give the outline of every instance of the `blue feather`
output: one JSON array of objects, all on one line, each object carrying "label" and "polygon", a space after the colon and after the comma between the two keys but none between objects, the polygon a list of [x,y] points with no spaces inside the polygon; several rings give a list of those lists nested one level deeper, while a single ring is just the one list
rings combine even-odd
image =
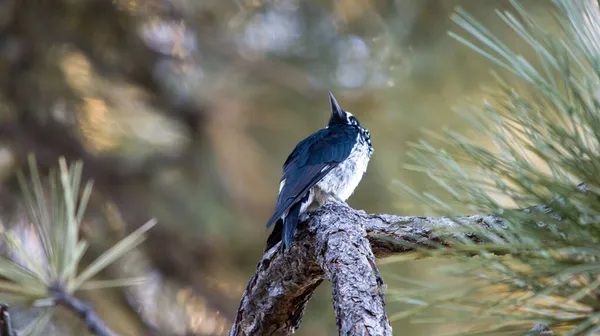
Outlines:
[{"label": "blue feather", "polygon": [[277,200],[274,213],[266,225],[267,229],[274,224],[287,211],[295,204],[332,169],[349,156],[357,138],[358,130],[354,127],[342,125],[334,125],[334,126],[320,130],[300,142],[286,160],[283,167],[283,174],[281,180],[285,182]]},{"label": "blue feather", "polygon": [[300,220],[303,204],[307,202],[312,188],[320,182],[329,172],[349,157],[357,141],[360,130],[356,125],[340,124],[330,124],[329,127],[318,131],[301,141],[287,158],[284,164],[280,190],[273,215],[266,224],[267,229],[274,224],[276,224],[274,229],[267,241],[267,250],[282,240],[282,250],[290,246]]}]

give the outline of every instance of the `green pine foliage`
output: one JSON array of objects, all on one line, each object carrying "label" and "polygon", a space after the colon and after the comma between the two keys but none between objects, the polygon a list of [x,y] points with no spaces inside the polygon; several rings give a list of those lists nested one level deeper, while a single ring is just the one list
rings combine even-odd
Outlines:
[{"label": "green pine foliage", "polygon": [[26,178],[23,173],[18,176],[27,212],[28,221],[34,237],[38,239],[41,251],[34,246],[28,246],[11,230],[4,229],[0,233],[0,240],[6,244],[8,254],[0,255],[0,302],[27,307],[47,307],[45,311],[24,330],[19,331],[19,335],[38,334],[53,315],[55,303],[52,297],[52,288],[59,285],[67,294],[73,294],[78,291],[138,284],[144,279],[93,280],[95,276],[116,260],[145,240],[145,233],[156,224],[156,220],[151,220],[111,247],[88,265],[80,265],[89,243],[79,235],[80,229],[92,190],[91,182],[83,184],[81,180],[82,172],[82,163],[78,162],[68,165],[64,158],[59,159],[59,172],[51,172],[46,187],[42,181],[33,156],[30,156],[30,178]]},{"label": "green pine foliage", "polygon": [[416,291],[391,293],[391,297],[409,304],[414,308],[395,316],[415,322],[441,323],[461,335],[523,335],[537,323],[546,323],[555,334],[588,335],[600,328],[600,13],[598,1],[556,0],[554,17],[559,29],[544,27],[516,1],[511,1],[514,10],[497,13],[534,52],[535,57],[528,59],[509,47],[463,10],[458,9],[452,20],[464,30],[450,35],[496,64],[510,77],[497,75],[499,87],[486,102],[473,108],[468,119],[480,136],[490,139],[494,148],[471,141],[465,136],[449,131],[441,139],[456,147],[454,151],[439,150],[425,141],[414,145],[412,156],[418,164],[410,167],[424,171],[447,191],[448,197],[444,199],[426,194],[418,196],[436,211],[453,217],[457,208],[467,208],[476,213],[497,215],[502,221],[475,226],[463,224],[462,229],[485,237],[488,243],[476,244],[457,235],[452,247],[419,251],[427,256],[450,257],[456,261],[450,269],[453,275],[469,279],[458,286],[420,286]]}]

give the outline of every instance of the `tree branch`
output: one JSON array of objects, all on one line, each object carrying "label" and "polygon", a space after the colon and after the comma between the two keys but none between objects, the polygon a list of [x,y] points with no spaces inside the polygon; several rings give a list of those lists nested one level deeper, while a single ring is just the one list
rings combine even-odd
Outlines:
[{"label": "tree branch", "polygon": [[[374,256],[369,242],[366,236],[365,225],[355,218],[349,217],[342,211],[328,211],[314,218],[313,223],[309,228],[315,232],[316,244],[316,257],[319,265],[325,272],[325,277],[331,281],[333,289],[333,301],[339,335],[373,335],[392,336],[392,329],[386,315],[383,288],[383,280],[376,266]],[[346,210],[351,208],[345,207],[340,209]]]},{"label": "tree branch", "polygon": [[[433,228],[447,228],[459,226],[455,221],[445,217],[435,218],[412,216],[399,216],[379,214],[367,214],[363,211],[355,210],[344,204],[327,204],[316,211],[311,217],[305,229],[300,229],[291,247],[283,253],[279,253],[279,244],[265,252],[243,295],[230,335],[290,335],[299,327],[306,304],[313,292],[324,279],[331,280],[333,287],[333,299],[339,333],[345,335],[391,335],[391,328],[385,314],[385,306],[382,290],[383,282],[375,263],[375,257],[383,257],[393,254],[413,251],[415,247],[429,247],[433,244],[445,244],[444,239],[433,233]],[[485,225],[501,225],[501,220],[494,216],[462,216],[457,221]],[[478,237],[474,235],[468,238],[478,241]]]},{"label": "tree branch", "polygon": [[84,321],[89,331],[93,334],[99,336],[116,336],[117,334],[113,332],[88,304],[78,299],[66,291],[62,285],[58,284],[54,284],[49,289],[50,294],[56,305],[62,306],[76,314],[80,319]]}]

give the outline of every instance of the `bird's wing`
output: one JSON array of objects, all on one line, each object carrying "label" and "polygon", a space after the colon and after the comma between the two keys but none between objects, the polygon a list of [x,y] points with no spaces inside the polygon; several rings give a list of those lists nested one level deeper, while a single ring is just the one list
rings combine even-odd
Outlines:
[{"label": "bird's wing", "polygon": [[337,127],[333,129],[329,128],[320,130],[300,142],[286,160],[283,168],[282,185],[273,215],[267,223],[267,229],[288,210],[291,206],[297,202],[330,171],[349,156],[355,142],[358,132],[355,128],[345,127]]}]

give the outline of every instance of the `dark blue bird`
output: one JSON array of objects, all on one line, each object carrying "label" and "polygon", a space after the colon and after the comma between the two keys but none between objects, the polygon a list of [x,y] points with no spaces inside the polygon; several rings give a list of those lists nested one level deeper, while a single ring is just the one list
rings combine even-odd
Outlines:
[{"label": "dark blue bird", "polygon": [[283,166],[283,172],[280,182],[279,194],[273,215],[266,224],[267,228],[275,224],[275,228],[267,240],[267,250],[282,240],[282,249],[289,247],[292,242],[298,223],[307,218],[307,213],[330,201],[345,202],[350,196],[358,185],[367,168],[368,163],[373,152],[369,131],[361,127],[358,121],[352,114],[341,109],[333,95],[329,93],[331,108],[331,115],[327,127],[314,133],[300,142],[288,157]]}]

